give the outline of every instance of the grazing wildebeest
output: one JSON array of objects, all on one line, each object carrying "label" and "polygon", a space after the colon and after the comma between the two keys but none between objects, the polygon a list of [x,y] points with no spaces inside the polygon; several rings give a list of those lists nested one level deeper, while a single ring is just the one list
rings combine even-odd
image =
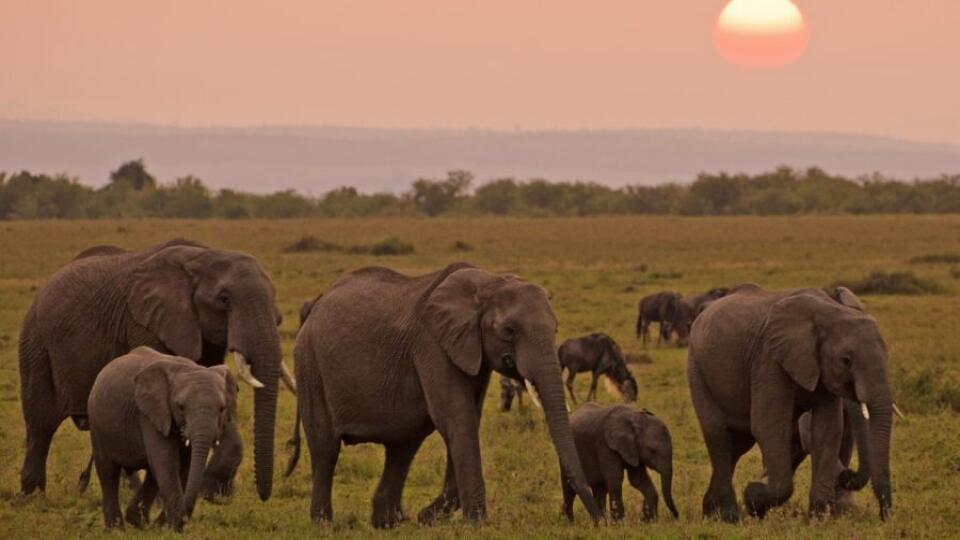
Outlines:
[{"label": "grazing wildebeest", "polygon": [[686,302],[691,308],[695,318],[701,314],[712,302],[727,295],[729,291],[729,289],[725,287],[715,287],[705,293],[693,296],[682,301]]},{"label": "grazing wildebeest", "polygon": [[606,376],[615,383],[617,389],[628,403],[635,401],[637,396],[637,383],[627,367],[620,347],[611,337],[602,333],[595,333],[566,341],[560,346],[558,352],[561,368],[567,370],[566,385],[574,405],[576,401],[573,384],[577,373],[592,372],[592,378],[587,401],[595,400],[598,380],[601,374]]},{"label": "grazing wildebeest", "polygon": [[693,309],[690,304],[684,302],[680,294],[669,291],[665,291],[643,297],[639,303],[636,327],[636,334],[638,338],[642,338],[644,345],[649,339],[649,327],[651,323],[658,322],[660,327],[658,338],[658,345],[665,339],[669,340],[671,332],[676,332],[680,344],[684,343],[689,334],[690,328],[695,317]]}]

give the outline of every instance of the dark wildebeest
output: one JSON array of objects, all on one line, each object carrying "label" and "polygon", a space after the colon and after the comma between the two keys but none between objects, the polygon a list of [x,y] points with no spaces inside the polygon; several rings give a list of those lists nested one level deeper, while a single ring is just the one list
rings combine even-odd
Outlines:
[{"label": "dark wildebeest", "polygon": [[[527,391],[524,381],[501,375],[500,378],[500,389],[501,387],[499,410],[505,412],[510,411],[514,397],[516,397],[520,409],[523,406],[522,397]],[[531,393],[531,398],[536,406],[542,408],[536,396]]]},{"label": "dark wildebeest", "polygon": [[651,323],[658,322],[660,327],[658,335],[658,345],[665,339],[669,340],[671,332],[676,332],[680,344],[684,343],[690,331],[695,315],[692,306],[684,301],[681,295],[674,292],[666,291],[646,296],[640,300],[638,308],[638,317],[636,327],[636,335],[646,344],[649,339],[649,327]]},{"label": "dark wildebeest", "polygon": [[561,368],[567,370],[566,386],[575,405],[577,401],[574,392],[574,380],[577,373],[592,372],[592,378],[587,401],[595,400],[598,380],[601,374],[609,378],[616,386],[617,390],[628,403],[637,399],[637,383],[627,367],[620,347],[611,337],[602,333],[594,333],[589,335],[565,341],[559,348],[558,352]]}]

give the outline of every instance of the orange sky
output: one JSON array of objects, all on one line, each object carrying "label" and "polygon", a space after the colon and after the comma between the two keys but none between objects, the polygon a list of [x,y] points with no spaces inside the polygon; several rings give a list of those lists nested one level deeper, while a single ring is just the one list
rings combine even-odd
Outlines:
[{"label": "orange sky", "polygon": [[811,44],[802,60],[780,72],[746,72],[726,65],[712,49],[711,28],[724,0],[466,1],[457,0],[167,1],[162,2],[9,0],[0,3],[0,117],[212,125],[288,124],[516,129],[666,127],[844,131],[960,144],[960,2],[953,0],[796,0],[811,26]]}]

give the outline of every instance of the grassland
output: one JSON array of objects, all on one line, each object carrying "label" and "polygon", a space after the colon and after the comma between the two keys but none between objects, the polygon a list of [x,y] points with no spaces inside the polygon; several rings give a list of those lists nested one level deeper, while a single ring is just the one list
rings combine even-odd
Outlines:
[{"label": "grassland", "polygon": [[[560,322],[560,339],[601,330],[615,337],[629,353],[642,352],[633,334],[636,301],[644,294],[667,288],[689,293],[749,280],[770,287],[822,286],[840,279],[860,278],[875,270],[910,271],[944,285],[946,293],[920,296],[870,296],[863,298],[881,325],[890,349],[890,370],[899,403],[909,417],[896,421],[893,446],[894,516],[882,524],[869,491],[857,495],[858,509],[843,518],[812,522],[805,516],[809,463],[798,472],[798,488],[792,500],[762,522],[748,520],[735,526],[701,520],[698,507],[709,476],[709,464],[685,383],[685,350],[670,347],[648,349],[654,363],[633,367],[640,386],[640,403],[665,419],[674,434],[675,492],[681,517],[677,522],[662,510],[660,523],[646,524],[639,520],[640,494],[627,490],[627,517],[623,524],[592,527],[581,508],[573,526],[561,519],[557,463],[538,410],[498,413],[493,384],[485,408],[481,437],[490,517],[481,527],[464,524],[459,517],[427,529],[409,521],[393,531],[374,531],[368,524],[370,498],[382,466],[382,449],[369,445],[347,447],[341,455],[334,488],[335,520],[330,527],[316,527],[307,519],[310,489],[308,456],[291,478],[277,478],[272,499],[262,504],[255,495],[249,453],[241,469],[237,494],[228,506],[201,503],[187,533],[205,538],[300,537],[314,536],[451,538],[498,537],[566,538],[647,536],[658,538],[784,537],[815,538],[960,537],[960,282],[955,264],[928,255],[960,253],[960,217],[895,217],[488,219],[387,220],[0,222],[0,534],[6,538],[60,538],[113,536],[103,530],[97,482],[83,496],[76,493],[75,482],[88,454],[88,437],[66,422],[55,439],[48,464],[47,496],[21,500],[17,495],[24,437],[20,408],[16,345],[21,319],[37,289],[51,273],[83,248],[103,242],[136,249],[179,236],[256,255],[276,283],[284,319],[282,334],[289,362],[300,304],[349,269],[379,263],[411,274],[431,271],[454,260],[468,260],[487,269],[518,274],[549,288]],[[438,492],[444,468],[442,445],[435,434],[417,455],[407,486],[404,505],[413,514]],[[392,236],[415,245],[415,253],[387,258],[346,252],[284,253],[282,248],[306,234],[342,245],[370,245]],[[295,400],[285,392],[279,407],[277,469],[282,469]],[[762,473],[756,448],[739,464],[737,490]],[[242,433],[249,438],[252,406],[249,391],[240,392]],[[173,536],[167,531],[126,532],[137,537]],[[474,246],[470,253],[450,250],[458,239]],[[579,377],[579,395],[585,396],[588,377]],[[614,400],[601,389],[601,401]]]}]

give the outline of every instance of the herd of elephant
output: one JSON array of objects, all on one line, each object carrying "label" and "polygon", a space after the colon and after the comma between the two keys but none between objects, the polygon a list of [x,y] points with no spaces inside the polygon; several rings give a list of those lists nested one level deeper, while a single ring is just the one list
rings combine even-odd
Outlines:
[{"label": "herd of elephant", "polygon": [[[672,494],[673,450],[668,427],[654,413],[632,406],[639,391],[619,346],[606,334],[593,334],[555,346],[558,323],[545,290],[516,276],[493,274],[460,262],[430,274],[412,277],[379,266],[348,273],[302,307],[294,352],[295,370],[290,374],[282,361],[276,291],[266,272],[253,257],[178,239],[138,252],[102,245],[85,250],[54,274],[38,292],[22,324],[19,355],[26,452],[21,472],[22,494],[45,490],[47,453],[57,428],[68,416],[79,429],[91,431],[92,460],[101,485],[104,521],[108,527],[145,526],[157,495],[163,509],[154,521],[181,531],[199,497],[229,496],[244,451],[236,419],[237,384],[223,360],[233,354],[239,380],[253,387],[253,453],[256,490],[263,501],[272,494],[277,393],[282,382],[296,395],[295,452],[286,473],[296,465],[301,424],[312,467],[311,520],[324,523],[333,519],[331,492],[340,449],[344,444],[379,443],[387,450],[383,472],[372,499],[372,525],[390,528],[407,518],[400,500],[409,468],[424,439],[437,430],[446,445],[446,472],[440,494],[417,514],[419,523],[429,524],[460,509],[466,520],[482,520],[487,513],[479,434],[482,406],[492,372],[501,374],[503,410],[519,389],[527,389],[542,411],[559,460],[564,513],[572,520],[574,499],[579,499],[595,523],[607,515],[616,520],[624,515],[621,485],[624,477],[644,495],[643,517],[654,519],[659,497],[646,470],[657,471],[667,509],[677,517]],[[689,343],[688,377],[691,395],[713,470],[703,502],[703,515],[736,522],[741,514],[731,480],[738,459],[757,443],[762,453],[766,482],[750,482],[742,496],[747,512],[758,517],[791,498],[795,468],[810,454],[813,474],[808,508],[812,514],[841,513],[845,493],[872,483],[882,519],[891,509],[889,450],[894,405],[886,372],[886,348],[876,323],[853,293],[845,289],[768,291],[750,283],[685,299],[671,292],[641,300],[636,334],[646,340],[649,323],[660,321],[660,337]],[[628,404],[604,407],[588,402],[569,415],[564,386],[576,406],[572,383],[577,372],[593,373],[587,401],[595,399],[599,376],[607,376]],[[136,494],[121,514],[118,491],[124,477]],[[855,446],[860,470],[848,469]]]}]

